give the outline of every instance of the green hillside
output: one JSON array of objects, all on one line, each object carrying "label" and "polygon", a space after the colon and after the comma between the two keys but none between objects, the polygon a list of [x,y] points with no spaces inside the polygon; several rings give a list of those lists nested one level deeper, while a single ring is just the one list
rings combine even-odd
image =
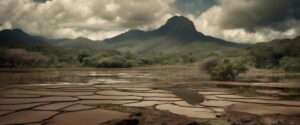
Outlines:
[{"label": "green hillside", "polygon": [[46,39],[47,43],[58,46],[66,48],[70,48],[85,49],[100,49],[104,47],[104,43],[101,41],[94,41],[86,38],[80,37],[79,37],[75,39],[51,39],[53,40],[47,39],[47,41]]},{"label": "green hillside", "polygon": [[113,48],[123,52],[127,52],[128,51],[139,54],[147,54],[156,52],[171,53],[190,52],[201,53],[205,54],[208,53],[222,51],[229,48],[233,48],[228,46],[223,46],[213,42],[199,42],[197,41],[186,44],[181,43],[175,39],[174,39],[167,37],[157,37],[155,38],[142,41],[138,40],[125,40],[117,43],[107,44],[105,45],[111,48]]},{"label": "green hillside", "polygon": [[168,20],[166,24],[155,30],[151,31],[131,30],[120,35],[109,39],[104,40],[104,41],[108,47],[122,51],[129,51],[134,53],[143,54],[158,52],[168,53],[187,52],[208,53],[212,52],[221,51],[230,48],[238,48],[246,45],[230,42],[209,36],[206,36],[200,32],[196,31],[195,27],[192,21],[185,17],[181,16],[174,16]]},{"label": "green hillside", "polygon": [[258,68],[281,68],[287,71],[300,71],[300,37],[295,37],[297,38],[291,39],[274,40],[269,42],[264,43],[260,43],[246,47],[244,50],[247,51],[250,58],[253,61],[253,65]]}]

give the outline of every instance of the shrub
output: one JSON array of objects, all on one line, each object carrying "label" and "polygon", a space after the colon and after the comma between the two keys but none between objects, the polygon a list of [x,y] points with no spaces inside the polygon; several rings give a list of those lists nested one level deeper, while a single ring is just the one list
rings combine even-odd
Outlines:
[{"label": "shrub", "polygon": [[84,58],[91,56],[87,53],[89,52],[83,51],[81,51],[77,56],[77,60],[81,63],[83,63]]},{"label": "shrub", "polygon": [[300,58],[298,57],[290,57],[287,56],[283,57],[280,61],[280,66],[284,71],[291,72],[299,72],[300,70],[300,65],[299,61],[300,63]]},{"label": "shrub", "polygon": [[200,67],[199,67],[201,71],[205,71],[206,73],[211,74],[213,70],[213,68],[217,66],[220,60],[220,58],[216,56],[213,56],[209,57],[205,59],[200,63]]},{"label": "shrub", "polygon": [[115,56],[113,57],[109,57],[102,59],[99,60],[96,66],[99,68],[128,68],[133,66],[133,61],[125,59],[125,58],[119,56]]},{"label": "shrub", "polygon": [[0,65],[2,65],[6,67],[8,66],[15,67],[22,67],[35,66],[44,65],[48,60],[48,58],[40,53],[38,52],[33,52],[27,51],[23,49],[1,49],[1,63]]},{"label": "shrub", "polygon": [[247,67],[242,63],[240,62],[233,62],[232,60],[228,59],[224,59],[221,63],[217,57],[209,57],[202,62],[200,66],[201,69],[206,71],[211,76],[212,80],[219,80],[224,81],[235,80],[235,79],[240,73],[244,73],[248,71]]},{"label": "shrub", "polygon": [[225,59],[215,67],[213,69],[211,75],[213,80],[219,80],[224,81],[235,80],[236,76],[237,76],[241,73],[243,73],[247,72],[248,69],[240,62],[238,63],[234,63],[229,59]]}]

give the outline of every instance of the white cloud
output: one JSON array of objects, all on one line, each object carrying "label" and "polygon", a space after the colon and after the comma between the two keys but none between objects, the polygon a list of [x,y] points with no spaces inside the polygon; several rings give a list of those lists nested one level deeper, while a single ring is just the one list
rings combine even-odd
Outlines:
[{"label": "white cloud", "polygon": [[65,37],[70,38],[75,38],[80,36],[92,39],[102,39],[114,36],[130,29],[143,29],[148,30],[156,28],[161,25],[167,20],[166,17],[170,17],[172,10],[171,4],[175,1],[173,0],[57,0],[47,1],[44,3],[38,3],[31,0],[0,0],[0,15],[1,29],[10,28],[19,28],[33,35],[40,35],[52,38],[61,38]]},{"label": "white cloud", "polygon": [[[31,0],[0,0],[0,30],[8,28],[19,28],[33,35],[41,35],[50,38],[75,38],[80,36],[89,38],[95,40],[99,40],[115,36],[130,29],[135,29],[150,30],[155,29],[164,24],[171,16],[177,14],[179,10],[175,8],[173,4],[176,0],[54,0],[43,3],[38,3]],[[285,6],[291,6],[290,9],[295,7],[291,4],[276,4],[276,1],[280,3],[286,3],[285,0],[218,0],[221,4],[212,7],[198,17],[191,14],[187,16],[195,23],[197,30],[204,33],[204,34],[235,42],[250,43],[261,42],[279,38],[291,38],[300,34],[300,25],[298,17],[292,18],[287,18],[287,20],[279,20],[270,24],[263,22],[267,20],[272,22],[273,14],[269,12],[265,13],[266,16],[254,15],[258,12],[252,10],[259,10],[268,11],[267,6],[262,6],[262,4],[273,2],[271,10],[287,9]],[[251,21],[246,21],[249,19],[244,16],[251,17]],[[252,29],[251,26],[257,26]],[[277,7],[280,9],[275,9]]]},{"label": "white cloud", "polygon": [[[212,7],[198,17],[193,17],[191,18],[195,23],[197,30],[204,33],[204,34],[216,37],[230,41],[242,43],[251,43],[264,42],[269,41],[274,39],[291,38],[296,37],[300,32],[300,21],[294,18],[292,14],[291,17],[286,19],[287,20],[282,19],[276,22],[271,20],[265,21],[268,19],[274,19],[270,16],[277,16],[276,14],[272,14],[264,11],[272,11],[273,7],[270,9],[265,9],[269,7],[267,6],[261,10],[265,10],[259,15],[252,14],[253,9],[261,7],[260,3],[265,3],[258,0],[219,0],[221,4]],[[249,22],[249,20],[254,20],[253,22]],[[264,13],[266,17],[263,17]],[[270,0],[266,0],[270,2]],[[279,16],[283,15],[278,15]]]}]

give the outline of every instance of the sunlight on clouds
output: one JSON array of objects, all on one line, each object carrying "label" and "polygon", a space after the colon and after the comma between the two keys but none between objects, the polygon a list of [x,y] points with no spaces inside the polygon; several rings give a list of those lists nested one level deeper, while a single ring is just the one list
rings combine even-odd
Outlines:
[{"label": "sunlight on clouds", "polygon": [[105,9],[108,11],[115,11],[119,9],[120,7],[120,5],[117,5],[113,2],[110,3],[105,5]]},{"label": "sunlight on clouds", "polygon": [[[187,6],[193,6],[188,2],[171,0],[82,0],[56,0],[41,2],[35,2],[32,0],[0,0],[0,29],[13,28],[19,28],[33,35],[41,35],[50,38],[75,38],[80,36],[100,40],[117,35],[123,32],[131,29],[152,30],[157,28],[164,24],[168,19],[175,15],[181,15],[186,16],[194,22],[197,30],[204,34],[234,42],[253,43],[288,37],[289,38],[296,37],[300,31],[300,23],[297,15],[297,11],[293,11],[297,7],[291,3],[297,0],[286,1],[258,0],[218,0],[219,4],[215,4],[209,3],[210,8],[201,14],[186,13],[176,8],[176,4],[181,3]],[[271,10],[276,10],[278,16],[274,18],[274,14]],[[292,11],[290,12],[285,11],[285,8],[290,8]],[[291,16],[286,18],[282,19],[282,15]],[[265,6],[265,4],[271,4],[275,6]],[[256,15],[259,11],[262,15],[260,16]]]},{"label": "sunlight on clouds", "polygon": [[90,0],[55,0],[43,2],[35,2],[32,0],[4,0],[0,2],[0,22],[7,22],[7,24],[2,24],[0,28],[19,28],[33,35],[41,35],[50,38],[61,38],[65,37],[70,38],[75,38],[80,36],[95,39],[101,39],[114,36],[130,29],[143,29],[150,30],[156,28],[161,25],[167,20],[166,17],[171,17],[172,8],[171,5],[175,0],[155,0],[151,1],[147,0]]},{"label": "sunlight on clouds", "polygon": [[[269,41],[275,39],[289,38],[293,38],[299,35],[300,30],[299,25],[300,27],[300,21],[293,18],[286,20],[282,20],[279,25],[271,21],[268,21],[275,24],[270,24],[262,22],[263,21],[268,22],[262,19],[260,18],[267,19],[271,19],[274,17],[261,17],[257,19],[259,17],[244,17],[252,15],[251,9],[259,8],[261,1],[256,0],[252,1],[245,0],[241,1],[233,0],[219,0],[221,1],[220,5],[214,6],[203,13],[198,17],[193,17],[192,19],[195,23],[196,29],[204,34],[220,38],[226,40],[241,43],[251,43],[264,42]],[[263,8],[264,11],[271,11],[273,7],[270,9]],[[245,15],[239,14],[245,12],[251,13],[249,15],[245,14]],[[257,22],[247,22],[251,19],[247,19],[250,18]],[[266,14],[272,15],[268,12]],[[224,22],[225,19],[228,22]],[[246,19],[248,21],[242,21]],[[284,5],[287,6],[290,4]]]}]

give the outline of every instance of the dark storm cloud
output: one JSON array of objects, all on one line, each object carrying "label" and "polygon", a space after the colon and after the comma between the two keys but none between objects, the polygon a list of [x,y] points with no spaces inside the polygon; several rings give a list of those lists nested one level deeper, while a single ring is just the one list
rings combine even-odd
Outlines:
[{"label": "dark storm cloud", "polygon": [[3,25],[0,25],[0,30],[10,28],[18,28],[23,30],[28,33],[35,35],[40,35],[52,38],[75,38],[79,36],[87,37],[91,39],[102,39],[114,36],[130,29],[153,29],[163,24],[171,15],[172,8],[171,4],[175,2],[175,0],[49,0],[0,0],[0,21]]},{"label": "dark storm cloud", "polygon": [[46,3],[44,2],[50,1],[52,0],[32,0],[35,2]]},{"label": "dark storm cloud", "polygon": [[240,1],[234,0],[235,1],[229,0],[219,0],[223,11],[222,18],[220,23],[221,27],[227,29],[242,28],[249,32],[254,32],[262,28],[269,28],[280,31],[284,31],[289,29],[294,23],[298,23],[300,16],[300,0],[238,0]]}]

